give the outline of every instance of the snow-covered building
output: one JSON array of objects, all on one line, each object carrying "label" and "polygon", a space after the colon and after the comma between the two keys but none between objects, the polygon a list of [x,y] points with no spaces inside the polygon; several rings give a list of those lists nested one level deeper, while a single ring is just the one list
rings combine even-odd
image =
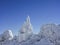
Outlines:
[{"label": "snow-covered building", "polygon": [[30,20],[30,19],[29,15],[23,25],[19,31],[18,37],[19,36],[18,38],[19,42],[27,40],[29,37],[30,39],[30,35],[31,37],[33,33],[32,30],[33,30],[32,27]]}]

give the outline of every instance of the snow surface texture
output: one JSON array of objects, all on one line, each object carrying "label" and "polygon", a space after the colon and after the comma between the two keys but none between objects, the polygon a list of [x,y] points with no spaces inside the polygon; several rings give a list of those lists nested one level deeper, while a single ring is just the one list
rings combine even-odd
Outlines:
[{"label": "snow surface texture", "polygon": [[10,30],[5,31],[3,34],[0,34],[0,45],[60,45],[60,34],[59,36],[60,32],[60,25],[52,24],[48,24],[42,25],[42,26],[39,33],[37,34],[33,34],[32,29],[33,31],[32,26],[30,20],[30,19],[29,15],[27,19],[25,23],[24,21],[24,23],[20,30],[19,31],[17,36],[13,36],[12,31]]}]

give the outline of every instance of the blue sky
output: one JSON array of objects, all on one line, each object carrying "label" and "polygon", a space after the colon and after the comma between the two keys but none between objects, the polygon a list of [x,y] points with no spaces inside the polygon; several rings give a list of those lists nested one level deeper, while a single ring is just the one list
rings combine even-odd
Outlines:
[{"label": "blue sky", "polygon": [[36,33],[40,31],[40,28],[42,24],[51,23],[53,23],[60,24],[60,1],[58,0],[0,0],[0,33],[4,32],[6,30],[11,29],[15,35],[16,34],[17,34],[20,29],[22,25],[26,19],[28,15],[30,16],[32,25],[34,30],[32,30]]}]

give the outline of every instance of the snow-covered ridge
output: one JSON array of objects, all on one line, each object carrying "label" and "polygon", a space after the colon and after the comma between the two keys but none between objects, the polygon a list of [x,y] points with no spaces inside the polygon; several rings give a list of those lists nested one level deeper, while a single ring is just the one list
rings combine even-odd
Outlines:
[{"label": "snow-covered ridge", "polygon": [[4,34],[0,34],[0,45],[60,45],[60,24],[58,25],[54,24],[50,23],[52,24],[46,24],[42,26],[41,25],[40,32],[37,34],[33,34],[32,29],[33,31],[32,25],[30,21],[30,17],[28,16],[26,20],[19,31],[17,36],[14,36],[11,30],[7,30],[4,32],[2,33]]}]

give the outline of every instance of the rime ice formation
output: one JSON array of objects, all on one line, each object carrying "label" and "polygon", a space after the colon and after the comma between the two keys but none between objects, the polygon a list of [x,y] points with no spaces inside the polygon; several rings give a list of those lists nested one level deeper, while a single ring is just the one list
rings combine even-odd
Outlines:
[{"label": "rime ice formation", "polygon": [[32,26],[30,20],[30,19],[29,15],[23,25],[19,31],[18,35],[17,36],[15,35],[14,37],[11,30],[8,30],[6,31],[2,34],[0,34],[0,45],[60,45],[60,23],[59,25],[53,24],[47,24],[43,25],[40,29],[40,32],[37,34],[33,34],[32,30]]},{"label": "rime ice formation", "polygon": [[21,30],[19,32],[19,39],[18,37],[19,42],[27,40],[29,38],[31,38],[29,37],[33,34],[32,31],[32,26],[30,20],[30,18],[29,15],[21,28]]},{"label": "rime ice formation", "polygon": [[36,34],[31,37],[31,39],[25,42],[21,43],[21,45],[60,45],[60,26],[55,24],[46,24],[42,26],[39,34],[36,35]]},{"label": "rime ice formation", "polygon": [[2,34],[0,36],[0,41],[12,40],[13,39],[13,35],[11,30],[8,30],[6,31]]},{"label": "rime ice formation", "polygon": [[60,26],[55,24],[46,24],[41,27],[40,35],[41,35],[46,38],[49,39],[50,42],[56,45],[60,45]]},{"label": "rime ice formation", "polygon": [[8,30],[3,33],[3,34],[6,39],[11,40],[13,37],[12,31],[10,30]]}]

